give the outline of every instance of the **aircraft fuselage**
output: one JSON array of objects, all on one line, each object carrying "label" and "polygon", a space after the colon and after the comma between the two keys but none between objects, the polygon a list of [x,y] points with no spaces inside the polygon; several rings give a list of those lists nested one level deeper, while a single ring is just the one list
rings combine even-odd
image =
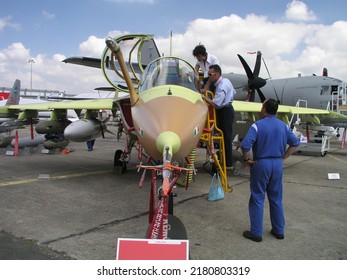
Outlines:
[{"label": "aircraft fuselage", "polygon": [[[335,78],[323,76],[305,76],[299,77],[267,80],[267,84],[260,88],[266,98],[273,98],[280,101],[280,104],[284,105],[295,106],[299,100],[304,100],[308,102],[305,104],[301,104],[301,106],[306,105],[311,108],[324,109],[332,109],[332,105],[338,94],[338,88],[344,83],[340,80]],[[237,74],[227,74],[224,76],[230,79],[236,89],[237,93],[235,97],[236,100],[245,100],[248,93],[248,88],[239,86],[247,79],[245,75],[243,79]],[[259,96],[255,93],[255,102],[260,102]],[[331,106],[328,108],[328,103]]]}]

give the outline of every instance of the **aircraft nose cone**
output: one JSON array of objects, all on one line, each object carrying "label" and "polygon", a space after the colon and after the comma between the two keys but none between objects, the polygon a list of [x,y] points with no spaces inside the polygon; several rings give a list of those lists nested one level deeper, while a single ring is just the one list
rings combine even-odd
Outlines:
[{"label": "aircraft nose cone", "polygon": [[175,133],[171,131],[166,131],[164,132],[160,133],[156,140],[156,146],[159,152],[160,151],[164,151],[164,149],[168,146],[173,150],[169,151],[172,153],[171,156],[177,152],[180,148],[181,144],[181,140],[179,136]]}]

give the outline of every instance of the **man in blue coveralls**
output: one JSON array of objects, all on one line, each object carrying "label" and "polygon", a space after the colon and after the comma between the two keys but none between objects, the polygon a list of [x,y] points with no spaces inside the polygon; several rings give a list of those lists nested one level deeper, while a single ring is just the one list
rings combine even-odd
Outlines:
[{"label": "man in blue coveralls", "polygon": [[[241,148],[243,153],[243,159],[250,168],[250,187],[251,195],[249,201],[250,231],[244,231],[242,235],[246,238],[256,242],[262,241],[263,229],[263,217],[265,193],[267,193],[270,209],[270,216],[272,228],[271,233],[276,239],[284,239],[284,229],[285,223],[283,206],[282,202],[283,186],[282,182],[283,168],[283,160],[287,158],[295,151],[300,142],[287,126],[287,125],[275,116],[278,109],[278,104],[276,100],[272,99],[267,99],[263,104],[261,111],[263,118],[255,123],[251,126],[241,144]],[[251,150],[253,154],[253,160],[250,158]],[[285,148],[289,145],[288,149]]]}]

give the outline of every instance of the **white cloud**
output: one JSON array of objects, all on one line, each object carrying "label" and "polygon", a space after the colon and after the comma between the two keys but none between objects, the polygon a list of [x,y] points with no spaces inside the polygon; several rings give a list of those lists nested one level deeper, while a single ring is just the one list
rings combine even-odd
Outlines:
[{"label": "white cloud", "polygon": [[2,30],[6,27],[7,23],[7,18],[0,18],[0,32]]},{"label": "white cloud", "polygon": [[312,21],[316,20],[316,17],[313,11],[310,11],[308,7],[304,2],[296,0],[293,0],[291,3],[287,4],[287,9],[285,13],[286,18],[290,20],[301,21]]},{"label": "white cloud", "polygon": [[82,42],[79,46],[80,54],[83,56],[89,56],[96,57],[100,57],[102,52],[105,47],[105,40],[101,38],[97,38],[96,36],[92,35],[93,36],[89,36],[89,37],[86,41]]},{"label": "white cloud", "polygon": [[24,60],[30,57],[29,55],[30,51],[24,47],[25,46],[21,43],[14,43],[5,49],[0,52],[4,55],[5,55],[6,59],[11,60],[15,60],[19,59],[20,60],[24,59]]},{"label": "white cloud", "polygon": [[[347,21],[339,21],[330,25],[308,24],[301,22],[273,22],[265,17],[252,14],[244,18],[231,14],[230,16],[214,19],[197,19],[189,23],[184,34],[173,34],[173,54],[184,58],[191,62],[195,63],[192,53],[193,48],[201,42],[206,47],[208,52],[217,56],[224,72],[245,73],[236,54],[242,54],[252,69],[255,61],[255,55],[250,55],[246,52],[260,50],[267,65],[272,78],[279,78],[295,76],[299,73],[303,75],[320,74],[323,67],[327,67],[330,75],[347,81],[347,69],[340,66],[347,65],[347,58],[345,54],[345,47],[347,43]],[[169,55],[169,38],[156,38],[159,51]],[[261,76],[267,78],[268,74],[262,65]]]},{"label": "white cloud", "polygon": [[11,18],[13,17],[10,16],[6,16],[8,17],[0,18],[0,31],[2,31],[7,27],[9,27],[15,30],[19,30],[20,28],[20,24],[11,22]]},{"label": "white cloud", "polygon": [[[92,35],[90,36],[89,36],[87,40],[83,42],[79,45],[79,55],[93,57],[101,57],[102,52],[105,48],[105,38],[97,38],[96,36]],[[124,35],[128,34],[129,32],[114,30],[115,31],[110,31],[107,36],[113,37],[115,38]]]},{"label": "white cloud", "polygon": [[31,58],[30,50],[25,48],[23,44],[19,43],[15,43],[0,51],[0,75],[2,78],[2,86],[6,86],[10,87],[17,78],[22,81],[21,88],[30,88],[31,70],[31,66],[27,59],[32,58],[36,62],[32,64],[33,88],[36,89],[59,90],[70,93],[91,92],[96,87],[105,85],[105,80],[101,72],[101,70],[67,64],[60,62],[66,57],[61,54],[55,54],[51,58],[41,54]]},{"label": "white cloud", "polygon": [[45,18],[49,20],[53,20],[51,19],[55,18],[55,14],[53,14],[44,10],[43,9],[42,14],[44,17]]}]

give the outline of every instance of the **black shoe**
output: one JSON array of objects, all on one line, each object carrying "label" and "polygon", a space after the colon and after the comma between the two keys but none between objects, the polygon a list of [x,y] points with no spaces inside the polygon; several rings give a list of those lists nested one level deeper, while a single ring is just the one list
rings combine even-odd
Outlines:
[{"label": "black shoe", "polygon": [[270,232],[275,238],[280,239],[284,239],[284,235],[282,234],[276,234],[272,228]]},{"label": "black shoe", "polygon": [[253,234],[249,231],[244,231],[243,233],[243,237],[244,237],[251,240],[256,242],[260,242],[262,241],[262,237],[261,236],[257,236]]}]

